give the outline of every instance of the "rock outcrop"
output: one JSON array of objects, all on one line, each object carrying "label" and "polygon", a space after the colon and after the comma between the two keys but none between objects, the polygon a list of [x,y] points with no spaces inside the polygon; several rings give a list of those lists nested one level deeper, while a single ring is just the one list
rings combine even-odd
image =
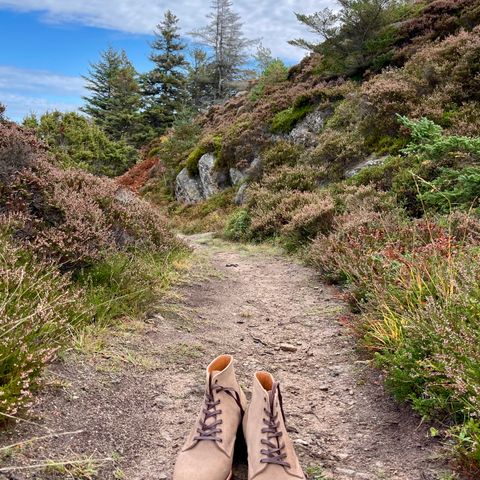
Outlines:
[{"label": "rock outcrop", "polygon": [[243,199],[246,186],[245,181],[250,178],[254,178],[260,174],[262,166],[262,162],[259,156],[246,169],[232,168],[228,170],[217,170],[215,167],[215,156],[211,153],[207,153],[200,158],[198,165],[198,175],[192,177],[185,167],[177,176],[175,184],[175,196],[178,201],[189,204],[196,203],[209,198],[227,188],[231,186],[239,186],[239,190],[236,197],[240,199],[240,204],[243,203]]},{"label": "rock outcrop", "polygon": [[295,143],[310,147],[315,146],[317,141],[317,136],[324,126],[326,120],[332,115],[333,111],[334,110],[330,107],[318,109],[308,114],[303,120],[298,123],[288,135],[288,138]]}]

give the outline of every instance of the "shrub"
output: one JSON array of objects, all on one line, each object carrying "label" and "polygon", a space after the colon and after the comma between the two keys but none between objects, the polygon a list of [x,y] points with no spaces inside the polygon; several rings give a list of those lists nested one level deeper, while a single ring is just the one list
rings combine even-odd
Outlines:
[{"label": "shrub", "polygon": [[38,137],[46,143],[55,157],[63,167],[70,167],[81,168],[97,175],[119,176],[138,161],[138,155],[135,149],[122,141],[113,141],[94,123],[88,119],[74,112],[66,113],[56,111],[43,114],[38,120],[34,115],[24,120],[24,125],[34,129]]},{"label": "shrub", "polygon": [[50,162],[43,149],[33,137],[17,126],[0,124],[0,158],[9,158],[7,162],[0,166],[0,212],[15,216],[14,234],[18,241],[44,258],[61,262],[66,269],[75,268],[98,261],[114,251],[137,247],[150,248],[164,251],[176,244],[166,229],[166,221],[152,206],[127,191],[121,190],[115,182],[106,178],[99,178],[79,170],[61,170]]},{"label": "shrub", "polygon": [[69,329],[92,315],[81,291],[72,288],[68,277],[60,275],[55,267],[27,254],[7,238],[4,219],[0,241],[0,413],[15,416],[20,408],[26,408],[31,405],[43,366],[52,358],[68,337]]},{"label": "shrub", "polygon": [[284,165],[279,167],[275,170],[268,174],[263,176],[261,182],[262,186],[271,191],[293,190],[300,191],[313,191],[318,188],[319,182],[326,177],[325,169],[308,165],[297,164],[296,166],[290,166]]},{"label": "shrub", "polygon": [[343,177],[344,172],[348,167],[365,158],[366,154],[363,138],[354,131],[344,131],[327,128],[322,131],[319,137],[318,146],[308,153],[308,160],[311,164],[316,165],[323,166],[327,171],[329,179],[333,180],[337,180]]},{"label": "shrub", "polygon": [[245,240],[251,224],[251,220],[250,215],[247,209],[240,209],[231,214],[227,221],[224,231],[224,236],[228,239],[232,240],[237,241]]},{"label": "shrub", "polygon": [[296,144],[281,140],[276,142],[262,153],[262,158],[267,170],[273,169],[282,165],[293,166],[298,162],[300,156],[304,149]]},{"label": "shrub", "polygon": [[420,201],[430,210],[442,213],[448,213],[456,209],[468,210],[473,209],[478,209],[480,204],[480,167],[468,167],[460,170],[448,168],[441,169],[437,178],[431,182],[429,190],[419,195]]},{"label": "shrub", "polygon": [[477,222],[464,214],[446,218],[444,225],[427,219],[407,222],[395,213],[378,213],[364,208],[353,213],[346,213],[335,220],[333,232],[319,237],[310,248],[310,260],[325,274],[334,280],[349,281],[357,308],[362,314],[358,321],[366,346],[374,352],[379,363],[387,373],[387,383],[398,399],[411,402],[412,406],[424,416],[448,416],[456,425],[450,431],[451,437],[455,439],[461,456],[478,473],[479,434],[478,413],[480,406],[480,387],[478,366],[480,359],[478,317],[479,292],[478,287],[478,238],[468,232],[478,229]]},{"label": "shrub", "polygon": [[307,244],[320,234],[326,234],[331,230],[333,223],[335,212],[335,205],[333,200],[327,194],[323,199],[319,198],[316,202],[309,203],[298,209],[294,214],[289,222],[282,228],[281,232],[285,238],[284,245],[291,251]]}]

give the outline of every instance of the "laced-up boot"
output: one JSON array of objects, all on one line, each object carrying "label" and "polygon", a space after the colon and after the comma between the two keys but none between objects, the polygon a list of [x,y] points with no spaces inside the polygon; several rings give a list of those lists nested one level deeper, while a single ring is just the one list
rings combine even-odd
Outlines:
[{"label": "laced-up boot", "polygon": [[206,377],[206,390],[200,413],[177,459],[172,480],[230,480],[232,473],[233,451],[237,432],[242,420],[243,413],[246,407],[246,399],[236,379],[233,367],[233,358],[229,355],[218,356],[207,368]]},{"label": "laced-up boot", "polygon": [[248,480],[282,480],[305,479],[297,457],[285,426],[285,421],[279,384],[275,382],[271,374],[264,372],[257,372],[254,377],[253,395],[243,421],[243,429],[248,451]]}]

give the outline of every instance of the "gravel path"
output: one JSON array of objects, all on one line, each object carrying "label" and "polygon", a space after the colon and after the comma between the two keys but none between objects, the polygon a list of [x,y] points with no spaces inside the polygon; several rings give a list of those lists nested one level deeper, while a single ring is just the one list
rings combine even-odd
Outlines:
[{"label": "gravel path", "polygon": [[[76,434],[36,442],[5,460],[4,464],[25,465],[48,459],[87,459],[114,458],[99,467],[98,479],[158,480],[169,479],[176,454],[195,416],[203,393],[204,368],[219,353],[233,353],[240,382],[248,394],[254,371],[262,369],[271,371],[281,383],[288,425],[302,464],[312,479],[432,480],[447,478],[439,444],[428,437],[428,429],[408,408],[397,405],[383,389],[381,377],[356,350],[355,341],[340,320],[346,309],[336,289],[321,283],[315,272],[263,247],[243,247],[221,242],[208,235],[188,236],[211,275],[193,275],[188,283],[178,288],[180,308],[119,329],[109,340],[108,348],[97,353],[69,355],[51,368],[52,384],[42,393],[32,419],[42,427],[26,425],[17,429],[15,433],[0,437],[1,445],[50,432],[83,431]],[[26,479],[87,478],[71,476],[57,468],[5,474],[1,479],[20,480]],[[246,480],[245,460],[240,454],[235,469],[235,480]]]}]

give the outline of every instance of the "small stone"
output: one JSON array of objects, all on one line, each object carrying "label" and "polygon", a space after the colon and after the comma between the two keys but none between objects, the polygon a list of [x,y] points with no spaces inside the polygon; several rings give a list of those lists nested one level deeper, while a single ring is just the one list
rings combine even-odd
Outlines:
[{"label": "small stone", "polygon": [[309,442],[305,440],[301,439],[295,439],[294,442],[295,444],[303,446],[309,446]]},{"label": "small stone", "polygon": [[326,385],[322,385],[317,388],[321,391],[328,391],[329,389],[330,388]]},{"label": "small stone", "polygon": [[282,351],[291,352],[295,352],[297,351],[297,347],[291,344],[285,343],[283,343],[279,345],[279,346]]}]

